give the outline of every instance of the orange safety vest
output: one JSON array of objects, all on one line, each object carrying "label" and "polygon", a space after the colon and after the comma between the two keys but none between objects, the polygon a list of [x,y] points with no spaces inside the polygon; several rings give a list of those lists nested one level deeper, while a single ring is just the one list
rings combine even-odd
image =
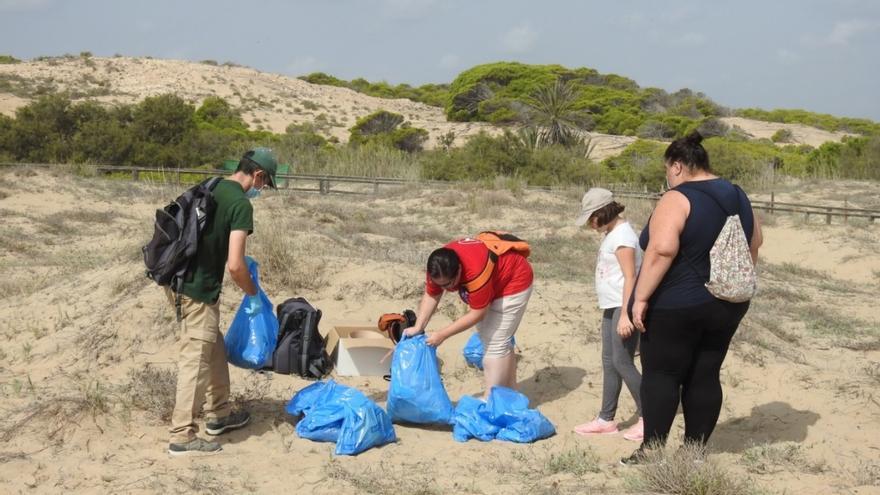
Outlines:
[{"label": "orange safety vest", "polygon": [[484,286],[490,279],[497,263],[498,257],[511,250],[515,250],[527,258],[530,254],[530,246],[527,242],[509,233],[500,231],[484,231],[477,235],[476,239],[482,241],[489,250],[486,264],[480,274],[463,284],[465,290],[469,293],[475,292]]}]

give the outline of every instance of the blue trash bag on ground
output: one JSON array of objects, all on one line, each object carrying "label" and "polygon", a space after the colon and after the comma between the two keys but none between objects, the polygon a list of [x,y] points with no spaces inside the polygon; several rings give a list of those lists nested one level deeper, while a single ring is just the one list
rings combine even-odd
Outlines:
[{"label": "blue trash bag on ground", "polygon": [[491,441],[497,435],[499,428],[491,423],[489,419],[489,415],[486,410],[486,404],[483,400],[469,396],[462,396],[456,406],[453,418],[453,439],[459,442],[465,442],[472,438],[482,441]]},{"label": "blue trash bag on ground", "polygon": [[257,296],[262,303],[260,310],[257,314],[249,315],[245,312],[249,295],[245,295],[224,339],[228,362],[239,367],[249,369],[259,369],[271,364],[271,359],[276,346],[279,323],[273,311],[273,305],[259,285],[258,268],[258,263],[250,257],[246,257],[248,269],[258,292]]},{"label": "blue trash bag on ground", "polygon": [[413,337],[405,337],[400,340],[395,348],[392,361],[390,382],[387,401],[387,411],[393,421],[423,424],[451,424],[454,408],[441,380],[435,347],[427,345],[425,335],[421,334]]},{"label": "blue trash bag on ground", "polygon": [[488,402],[468,396],[462,397],[455,410],[453,436],[456,441],[463,442],[473,438],[483,441],[495,439],[520,443],[529,443],[555,435],[555,427],[537,410],[528,408],[528,397],[507,387],[492,387]]},{"label": "blue trash bag on ground", "polygon": [[[469,366],[473,366],[481,370],[483,369],[483,365],[484,349],[478,333],[474,332],[469,339],[463,349],[462,352],[466,362]],[[511,345],[516,346],[515,337],[511,337]]]},{"label": "blue trash bag on ground", "polygon": [[[321,442],[336,442],[344,419],[341,403],[334,402],[339,393],[338,386],[334,381],[330,380],[325,382],[316,382],[299,391],[288,403],[285,408],[286,412],[295,417],[305,414],[306,418],[301,419],[297,425],[297,432],[300,437]],[[309,416],[309,411],[319,405],[324,406],[324,413],[313,416]],[[328,411],[333,404],[337,405],[339,411]]]},{"label": "blue trash bag on ground", "polygon": [[528,409],[529,400],[525,395],[506,387],[492,387],[487,405],[487,409],[491,416],[491,422],[500,427],[496,439],[520,443],[528,443],[555,435],[555,428],[544,415],[535,409]]},{"label": "blue trash bag on ground", "polygon": [[336,442],[336,455],[355,455],[372,447],[396,441],[396,436],[390,418],[381,408],[359,391],[353,388],[329,380],[324,382],[317,382],[303,389],[294,396],[284,409],[293,416],[306,415],[296,425],[296,432],[299,437],[321,442]]}]

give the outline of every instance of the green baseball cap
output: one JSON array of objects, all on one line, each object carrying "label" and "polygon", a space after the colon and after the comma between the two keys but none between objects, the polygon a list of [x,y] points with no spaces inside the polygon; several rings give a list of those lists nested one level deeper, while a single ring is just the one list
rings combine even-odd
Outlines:
[{"label": "green baseball cap", "polygon": [[273,152],[270,148],[262,147],[258,147],[246,152],[243,158],[246,158],[255,163],[262,169],[268,173],[269,177],[269,186],[274,189],[276,188],[277,161]]}]

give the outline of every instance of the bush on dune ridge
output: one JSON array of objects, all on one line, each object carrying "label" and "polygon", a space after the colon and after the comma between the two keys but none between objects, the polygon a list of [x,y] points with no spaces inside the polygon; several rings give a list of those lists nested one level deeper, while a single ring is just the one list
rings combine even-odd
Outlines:
[{"label": "bush on dune ridge", "polygon": [[[543,104],[532,94],[523,111],[528,113],[528,125],[495,137],[485,134],[472,135],[459,147],[442,146],[431,151],[419,151],[428,136],[425,130],[409,126],[400,115],[382,111],[362,118],[352,129],[352,146],[335,145],[317,133],[315,124],[290,125],[284,134],[249,130],[237,110],[221,99],[212,96],[196,107],[173,95],[152,96],[136,104],[105,107],[93,101],[73,102],[64,94],[48,94],[19,109],[14,118],[0,116],[0,159],[23,162],[155,166],[171,168],[217,168],[224,160],[237,158],[247,148],[258,144],[274,147],[282,163],[292,163],[296,172],[456,180],[493,180],[497,176],[508,177],[534,185],[587,185],[599,181],[626,182],[658,189],[663,185],[662,157],[664,142],[638,140],[620,154],[597,165],[589,159],[590,143],[581,132],[592,121],[579,119],[577,98],[562,99],[573,85],[554,83],[556,90],[538,92]],[[880,179],[880,137],[845,138],[842,143],[826,143],[816,149],[801,145],[777,146],[769,140],[745,141],[712,116],[699,121],[667,116],[654,121],[678,130],[696,128],[707,132],[706,143],[715,170],[722,176],[745,183],[764,181],[778,174],[806,177]],[[643,127],[639,133],[661,132]],[[663,137],[682,132],[674,129]]]}]

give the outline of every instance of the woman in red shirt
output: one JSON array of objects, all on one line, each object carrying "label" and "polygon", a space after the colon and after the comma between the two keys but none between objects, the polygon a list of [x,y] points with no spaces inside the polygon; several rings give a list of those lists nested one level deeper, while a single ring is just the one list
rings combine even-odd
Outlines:
[{"label": "woman in red shirt", "polygon": [[451,242],[432,252],[428,259],[425,292],[419,306],[416,325],[407,330],[407,334],[414,335],[424,330],[437,308],[444,291],[457,292],[470,309],[466,314],[445,327],[428,335],[427,340],[428,345],[439,346],[448,338],[476,325],[484,348],[483,368],[486,387],[484,398],[488,397],[492,387],[497,385],[516,389],[516,362],[510,341],[518,327],[526,308],[532,290],[533,270],[524,255],[512,249],[499,256],[492,253],[481,240],[467,238]]}]

